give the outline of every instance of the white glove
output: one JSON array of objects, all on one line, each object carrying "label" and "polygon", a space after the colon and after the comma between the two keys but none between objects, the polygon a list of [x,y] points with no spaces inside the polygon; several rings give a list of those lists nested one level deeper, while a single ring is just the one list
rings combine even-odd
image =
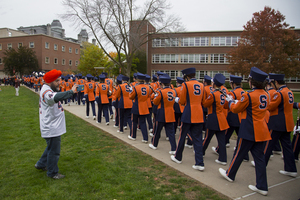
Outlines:
[{"label": "white glove", "polygon": [[227,102],[228,100],[228,102],[233,100],[232,96],[231,95],[227,95],[226,100]]},{"label": "white glove", "polygon": [[130,85],[129,90],[131,93],[133,90],[133,89]]},{"label": "white glove", "polygon": [[96,100],[95,103],[96,104],[98,104]]},{"label": "white glove", "polygon": [[175,102],[178,103],[179,101],[179,97],[175,97]]},{"label": "white glove", "polygon": [[234,100],[235,105],[238,101],[239,100]]},{"label": "white glove", "polygon": [[158,95],[158,93],[155,93],[154,97],[155,99]]}]

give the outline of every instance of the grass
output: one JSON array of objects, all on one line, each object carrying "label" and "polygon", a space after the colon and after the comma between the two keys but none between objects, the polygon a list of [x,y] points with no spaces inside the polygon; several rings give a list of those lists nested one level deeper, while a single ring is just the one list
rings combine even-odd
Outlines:
[{"label": "grass", "polygon": [[54,180],[46,176],[46,172],[35,170],[34,165],[42,154],[46,146],[46,141],[40,137],[38,106],[39,96],[21,86],[20,91],[20,96],[16,98],[14,88],[9,86],[2,87],[0,93],[0,125],[1,129],[0,152],[0,199],[115,199],[202,199],[226,199],[228,198],[160,162],[115,138],[66,111],[67,133],[62,136],[61,153],[59,164],[60,172],[67,177],[61,180]]}]

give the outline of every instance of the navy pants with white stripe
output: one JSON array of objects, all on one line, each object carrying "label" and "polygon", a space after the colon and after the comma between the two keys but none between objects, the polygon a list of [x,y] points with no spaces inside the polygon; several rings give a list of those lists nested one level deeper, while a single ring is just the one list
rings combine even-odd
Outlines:
[{"label": "navy pants with white stripe", "polygon": [[158,122],[157,124],[156,131],[151,141],[154,146],[157,147],[158,145],[159,140],[161,135],[161,131],[164,126],[165,128],[165,129],[167,137],[169,137],[169,141],[171,146],[171,151],[175,151],[176,149],[176,145],[174,129],[174,123],[170,123]]}]

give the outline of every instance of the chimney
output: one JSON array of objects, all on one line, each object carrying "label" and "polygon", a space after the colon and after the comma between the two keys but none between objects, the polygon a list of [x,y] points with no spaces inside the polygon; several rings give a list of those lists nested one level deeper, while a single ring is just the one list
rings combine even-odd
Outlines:
[{"label": "chimney", "polygon": [[47,24],[47,35],[51,36],[51,25],[49,24]]}]

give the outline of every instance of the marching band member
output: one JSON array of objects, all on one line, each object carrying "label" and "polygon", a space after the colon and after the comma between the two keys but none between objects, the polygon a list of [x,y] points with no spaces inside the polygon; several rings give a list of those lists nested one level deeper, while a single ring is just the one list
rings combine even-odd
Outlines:
[{"label": "marching band member", "polygon": [[234,113],[242,112],[242,118],[239,131],[238,145],[235,154],[232,159],[228,169],[226,170],[219,168],[219,172],[224,178],[230,182],[234,181],[237,172],[242,162],[244,157],[248,152],[250,150],[256,164],[255,168],[256,174],[256,186],[252,185],[247,186],[250,189],[263,195],[267,195],[268,191],[266,168],[266,163],[264,157],[264,146],[266,141],[271,139],[265,119],[265,117],[269,104],[269,95],[264,89],[265,79],[267,78],[268,74],[255,67],[252,67],[248,81],[250,86],[253,90],[248,93],[244,93],[240,101],[234,100],[230,97],[226,97],[226,101],[228,101],[230,111]]},{"label": "marching band member", "polygon": [[96,91],[96,98],[95,98],[98,105],[98,112],[97,119],[97,123],[101,123],[102,114],[102,110],[105,117],[106,123],[106,125],[109,125],[109,117],[108,113],[109,101],[108,97],[110,96],[111,92],[108,85],[105,81],[105,76],[106,75],[103,74],[99,75],[100,83],[97,84]]}]

